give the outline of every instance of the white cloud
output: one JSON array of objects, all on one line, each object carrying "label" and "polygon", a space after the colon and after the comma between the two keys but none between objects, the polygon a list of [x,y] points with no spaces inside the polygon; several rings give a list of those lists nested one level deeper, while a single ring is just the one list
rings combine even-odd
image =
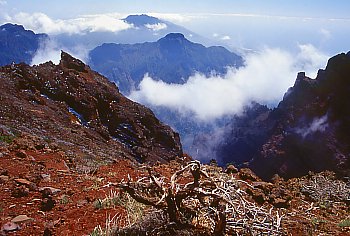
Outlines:
[{"label": "white cloud", "polygon": [[145,27],[151,30],[155,31],[159,31],[167,28],[167,25],[164,23],[158,23],[156,24],[145,24]]},{"label": "white cloud", "polygon": [[57,42],[51,39],[46,39],[40,43],[40,45],[31,62],[31,65],[36,65],[50,61],[57,65],[58,64],[60,60],[61,50],[62,50],[83,61],[86,62],[88,57],[88,51],[85,47],[81,46],[77,46],[69,49],[59,46]]},{"label": "white cloud", "polygon": [[196,15],[183,14],[171,13],[147,13],[147,15],[148,15],[174,23],[179,24],[184,24],[182,23],[188,22],[195,18],[203,18],[202,16]]},{"label": "white cloud", "polygon": [[322,28],[323,29],[319,29],[321,30],[319,31],[323,38],[323,41],[325,41],[331,38],[331,32],[329,30]]},{"label": "white cloud", "polygon": [[328,56],[318,51],[311,45],[299,45],[299,53],[295,55],[279,49],[273,49],[265,48],[261,53],[250,54],[246,56],[246,65],[240,69],[229,68],[227,72],[224,76],[215,76],[207,77],[198,73],[190,77],[186,83],[182,85],[178,84],[167,84],[161,81],[155,81],[146,74],[138,89],[130,94],[130,98],[141,103],[148,104],[155,106],[164,106],[181,112],[194,114],[194,117],[203,121],[209,121],[230,114],[239,114],[244,107],[254,100],[263,104],[272,104],[276,105],[281,99],[289,87],[293,85],[298,71],[306,71],[307,75],[325,66]]},{"label": "white cloud", "polygon": [[220,35],[216,33],[215,34],[214,32],[212,36],[216,38],[217,37]]},{"label": "white cloud", "polygon": [[298,67],[305,71],[310,78],[316,78],[317,74],[319,68],[323,68],[328,60],[329,56],[321,52],[316,48],[312,45],[310,44],[300,45],[302,44],[298,45],[300,51],[296,57],[295,59],[298,66]]},{"label": "white cloud", "polygon": [[221,36],[221,40],[230,40],[231,38],[231,37],[227,35],[222,37]]},{"label": "white cloud", "polygon": [[122,20],[118,19],[113,14],[95,15],[90,15],[82,16],[78,18],[64,20],[62,19],[52,19],[44,13],[35,13],[31,14],[22,12],[12,16],[10,16],[8,20],[14,23],[22,24],[25,28],[30,29],[38,33],[58,34],[62,33],[75,34],[82,34],[88,32],[94,32],[99,31],[104,32],[108,31],[112,32],[116,32],[128,29],[134,26],[128,24]]},{"label": "white cloud", "polygon": [[327,121],[328,119],[327,114],[323,116],[322,117],[313,119],[313,121],[305,127],[299,128],[296,129],[296,132],[304,138],[311,134],[315,133],[316,132],[324,132],[328,126],[328,122]]},{"label": "white cloud", "polygon": [[4,0],[0,0],[0,5],[6,5],[7,3],[8,2]]}]

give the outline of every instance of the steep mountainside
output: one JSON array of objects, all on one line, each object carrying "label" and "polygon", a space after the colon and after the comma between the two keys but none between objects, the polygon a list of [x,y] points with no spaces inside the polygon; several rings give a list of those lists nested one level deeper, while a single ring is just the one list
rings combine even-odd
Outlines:
[{"label": "steep mountainside", "polygon": [[183,83],[192,75],[196,72],[200,72],[208,75],[214,71],[219,74],[225,73],[227,66],[238,67],[242,65],[242,57],[230,52],[224,48],[215,46],[207,48],[200,44],[193,43],[185,38],[183,34],[177,33],[171,33],[160,39],[156,42],[130,45],[126,44],[104,44],[92,50],[89,55],[91,67],[117,83],[122,92],[127,93],[132,89],[137,87],[147,72],[154,79],[162,80],[168,83]]},{"label": "steep mountainside", "polygon": [[[311,79],[305,76],[305,73],[299,73],[294,86],[288,91],[276,109],[269,111],[256,112],[256,115],[243,117],[245,126],[233,126],[232,131],[228,132],[226,142],[217,148],[218,152],[224,155],[225,162],[231,161],[240,164],[244,161],[250,161],[249,165],[256,173],[264,178],[271,178],[275,173],[287,178],[304,175],[311,171],[333,170],[340,174],[350,175],[350,106],[348,97],[350,90],[350,53],[346,54],[342,53],[330,59],[325,70],[320,70],[316,79]],[[245,160],[240,159],[241,155],[237,155],[237,148],[242,147],[238,140],[249,140],[249,148],[243,153],[247,156]]]},{"label": "steep mountainside", "polygon": [[47,146],[64,150],[67,154],[80,157],[84,159],[91,159],[95,162],[106,160],[114,160],[122,158],[136,159],[141,162],[168,161],[182,155],[182,150],[178,135],[157,120],[152,111],[145,107],[129,100],[119,93],[117,87],[102,76],[92,71],[80,61],[63,52],[60,64],[56,66],[50,62],[33,67],[23,64],[16,64],[0,68],[0,100],[1,104],[0,111],[0,131],[3,136],[28,136],[30,141],[37,140],[41,144],[38,148]]},{"label": "steep mountainside", "polygon": [[267,140],[275,122],[268,119],[271,110],[264,106],[257,103],[254,103],[245,108],[245,112],[241,115],[226,120],[226,124],[221,125],[220,129],[217,128],[210,132],[201,132],[194,137],[191,149],[195,148],[199,149],[194,157],[203,160],[208,160],[212,158],[216,159],[220,165],[224,165],[228,163],[231,163],[238,167],[243,167],[255,156],[259,153],[259,147]]},{"label": "steep mountainside", "polygon": [[39,47],[41,40],[46,39],[48,36],[44,34],[36,34],[32,31],[28,30],[25,30],[23,26],[12,24],[6,24],[1,26],[0,27],[0,66],[9,64],[13,62],[18,63],[23,62],[27,64],[31,62],[32,58]]}]

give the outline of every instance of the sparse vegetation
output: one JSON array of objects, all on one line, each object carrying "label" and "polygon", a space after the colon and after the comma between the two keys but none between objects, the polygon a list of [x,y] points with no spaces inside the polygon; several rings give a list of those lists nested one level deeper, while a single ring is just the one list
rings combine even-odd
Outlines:
[{"label": "sparse vegetation", "polygon": [[91,231],[90,236],[113,236],[116,229],[118,226],[118,218],[115,214],[115,216],[111,218],[111,217],[109,214],[106,218],[105,224],[105,228],[100,225],[96,226],[92,232]]},{"label": "sparse vegetation", "polygon": [[93,184],[89,187],[84,188],[84,191],[94,190],[98,190],[101,186],[101,184],[103,180],[103,178],[99,178],[95,176],[87,175],[86,174],[84,180],[89,180],[93,181]]},{"label": "sparse vegetation", "polygon": [[346,182],[340,180],[336,180],[334,176],[331,172],[325,172],[323,173],[311,175],[313,176],[308,179],[301,180],[301,192],[308,196],[312,201],[316,202],[319,206],[323,208],[327,208],[331,206],[332,202],[337,201],[344,201],[342,202],[350,201],[350,189]]},{"label": "sparse vegetation", "polygon": [[122,193],[111,190],[110,190],[109,194],[103,199],[97,199],[93,204],[96,210],[97,209],[101,209],[112,208],[116,206],[120,206],[124,208],[125,208],[126,214],[126,225],[131,225],[141,219],[144,214],[144,211],[146,207],[145,205],[138,202],[131,197],[128,193],[122,192]]},{"label": "sparse vegetation", "polygon": [[340,227],[350,227],[350,218],[348,218],[343,220],[337,225]]},{"label": "sparse vegetation", "polygon": [[[132,198],[141,203],[162,210],[168,217],[169,221],[163,224],[189,225],[188,227],[206,228],[216,235],[223,235],[225,232],[230,234],[252,234],[265,233],[271,235],[279,235],[281,232],[281,223],[282,217],[279,212],[272,208],[268,209],[262,206],[258,206],[253,202],[248,200],[246,192],[241,188],[244,184],[246,188],[253,187],[243,181],[239,181],[225,174],[209,176],[205,167],[201,166],[199,162],[193,161],[180,170],[173,174],[169,182],[166,182],[164,177],[157,177],[149,168],[149,176],[142,178],[135,182],[130,181],[119,184],[118,186],[128,193]],[[189,182],[192,178],[193,182]]]},{"label": "sparse vegetation", "polygon": [[118,193],[117,195],[116,191],[110,190],[109,194],[103,199],[97,199],[93,204],[96,209],[100,209],[111,208],[117,205],[118,197]]},{"label": "sparse vegetation", "polygon": [[0,135],[0,141],[3,142],[8,143],[8,144],[12,143],[15,138],[15,136],[9,135]]},{"label": "sparse vegetation", "polygon": [[70,201],[69,196],[65,195],[63,195],[60,200],[60,204],[64,204],[64,205],[69,203]]},{"label": "sparse vegetation", "polygon": [[116,204],[125,208],[127,215],[126,219],[127,223],[129,226],[140,220],[144,214],[146,207],[144,204],[138,202],[127,193],[123,192],[122,193],[118,193],[116,199]]}]

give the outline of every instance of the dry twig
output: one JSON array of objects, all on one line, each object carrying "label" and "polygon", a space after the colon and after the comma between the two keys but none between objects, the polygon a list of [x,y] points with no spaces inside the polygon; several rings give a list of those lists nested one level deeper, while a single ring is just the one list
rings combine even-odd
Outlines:
[{"label": "dry twig", "polygon": [[[164,211],[168,214],[170,221],[179,224],[191,224],[200,226],[210,228],[214,235],[223,235],[226,233],[239,235],[246,234],[257,235],[255,234],[280,235],[282,216],[272,208],[269,210],[252,202],[247,200],[246,193],[243,189],[239,188],[242,183],[249,188],[253,187],[244,181],[235,179],[225,174],[213,177],[209,176],[204,167],[197,161],[193,161],[171,176],[170,183],[166,183],[164,178],[159,178],[154,175],[150,169],[148,170],[149,176],[142,178],[135,182],[130,181],[120,183],[119,187],[130,194],[138,202],[155,207]],[[182,183],[189,179],[190,177],[192,182]]]}]

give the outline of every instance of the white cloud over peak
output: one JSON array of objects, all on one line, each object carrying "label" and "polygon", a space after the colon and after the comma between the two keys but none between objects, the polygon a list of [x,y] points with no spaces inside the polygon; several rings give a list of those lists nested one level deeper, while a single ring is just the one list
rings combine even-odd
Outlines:
[{"label": "white cloud over peak", "polygon": [[263,104],[276,105],[283,97],[288,88],[293,85],[298,71],[305,71],[307,75],[315,75],[318,69],[324,67],[328,58],[325,54],[316,50],[312,45],[299,45],[299,52],[295,55],[279,49],[274,49],[266,48],[258,53],[247,55],[245,59],[245,66],[238,69],[230,68],[224,76],[215,76],[207,77],[198,73],[190,77],[186,83],[182,85],[178,84],[167,84],[162,81],[157,81],[146,75],[140,85],[138,90],[132,92],[129,97],[134,100],[146,104],[157,106],[164,106],[184,114],[193,114],[195,118],[204,121],[209,121],[230,114],[240,114],[245,105],[249,105],[253,100]]},{"label": "white cloud over peak", "polygon": [[8,21],[19,24],[24,25],[25,28],[30,29],[38,33],[58,34],[62,33],[75,34],[82,34],[88,32],[105,32],[107,31],[112,32],[116,32],[128,29],[133,26],[117,18],[114,14],[92,15],[87,15],[72,19],[52,19],[47,15],[43,13],[35,13],[31,14],[22,12],[12,16],[8,16]]},{"label": "white cloud over peak", "polygon": [[55,40],[51,39],[46,39],[41,42],[40,43],[39,48],[36,52],[30,64],[32,65],[36,65],[50,61],[57,65],[60,61],[61,50],[62,50],[70,54],[74,57],[79,59],[86,63],[87,62],[88,54],[88,49],[82,46],[78,46],[71,48],[65,48],[59,45]]},{"label": "white cloud over peak", "polygon": [[227,35],[222,37],[221,36],[221,40],[230,40],[231,38],[231,37]]},{"label": "white cloud over peak", "polygon": [[145,24],[145,27],[153,31],[159,31],[167,28],[167,25],[164,23],[159,23],[155,24]]},{"label": "white cloud over peak", "polygon": [[192,19],[199,18],[203,18],[203,17],[199,15],[195,15],[172,13],[158,13],[152,12],[154,13],[147,13],[147,15],[148,15],[174,23],[179,24],[183,24],[183,23],[191,21]]}]

